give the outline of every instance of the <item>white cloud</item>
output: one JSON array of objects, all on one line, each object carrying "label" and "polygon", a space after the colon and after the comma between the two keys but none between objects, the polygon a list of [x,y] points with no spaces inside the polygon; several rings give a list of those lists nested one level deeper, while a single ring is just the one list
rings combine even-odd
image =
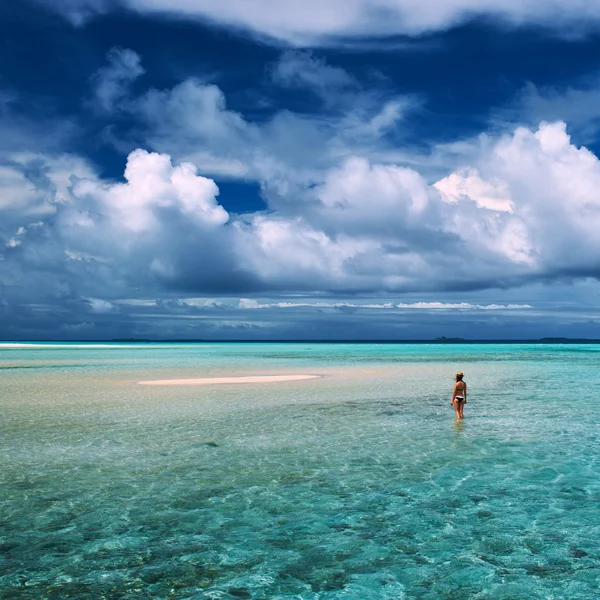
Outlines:
[{"label": "white cloud", "polygon": [[[197,175],[195,166],[186,163],[172,167],[169,157],[139,150],[130,155],[125,172],[125,183],[104,182],[91,173],[86,177],[74,177],[64,192],[68,197],[58,199],[58,192],[50,199],[51,212],[44,218],[34,215],[42,224],[31,225],[32,215],[16,213],[12,221],[21,225],[8,231],[4,246],[1,279],[24,301],[30,302],[38,299],[61,304],[68,298],[93,298],[107,301],[132,294],[180,286],[193,279],[193,286],[230,289],[239,284],[227,282],[233,269],[228,230],[222,228],[230,217],[216,200],[218,189],[214,181]],[[47,180],[61,179],[64,160],[48,159],[44,166]],[[100,305],[86,301],[78,310],[92,307],[96,313]],[[29,185],[45,186],[45,181],[37,180]],[[0,223],[4,223],[5,209],[0,216]]]},{"label": "white cloud", "polygon": [[326,101],[333,101],[337,102],[345,98],[348,93],[359,89],[359,83],[344,69],[327,64],[325,60],[319,58],[308,52],[290,51],[284,53],[274,66],[271,73],[273,81],[282,86],[290,88],[303,88],[311,90]]},{"label": "white cloud", "polygon": [[303,114],[279,110],[267,121],[253,122],[228,108],[224,94],[218,87],[192,78],[166,90],[151,89],[139,97],[130,97],[123,105],[135,119],[141,120],[144,143],[154,150],[171,155],[175,160],[195,163],[206,175],[257,181],[271,204],[281,207],[290,203],[290,189],[298,185],[302,188],[309,179],[314,183],[322,181],[328,170],[354,155],[371,156],[398,143],[399,131],[408,114],[420,105],[420,99],[410,96],[383,96],[367,86],[362,87],[344,70],[329,65],[307,53],[286,53],[273,67],[274,73],[284,72],[275,77],[288,86],[293,75],[296,84],[306,86],[319,94],[329,105],[326,114]]},{"label": "white cloud", "polygon": [[432,310],[524,310],[534,308],[528,304],[509,304],[505,305],[499,304],[491,304],[485,305],[473,304],[464,302],[458,303],[428,302],[416,302],[418,303],[402,304],[398,304],[396,308],[403,309]]},{"label": "white cloud", "polygon": [[[251,31],[261,35],[299,45],[331,44],[365,36],[414,35],[447,29],[476,17],[490,17],[512,25],[535,24],[555,29],[562,36],[567,29],[570,35],[590,27],[600,19],[600,4],[594,0],[487,0],[483,2],[475,0],[433,0],[427,3],[420,0],[289,0],[285,2],[274,2],[270,0],[115,0],[114,5],[120,5],[144,13],[161,13],[218,23]],[[108,10],[109,4],[103,0],[39,0],[65,14],[77,24],[96,13]]]},{"label": "white cloud", "polygon": [[434,186],[447,202],[456,203],[462,198],[470,198],[480,207],[511,213],[513,209],[508,186],[504,181],[499,180],[483,181],[477,170],[473,168],[451,174],[447,177],[435,183]]},{"label": "white cloud", "polygon": [[[0,210],[5,211],[18,208],[22,212],[45,212],[45,209],[37,206],[40,200],[39,193],[33,183],[29,182],[23,173],[19,170],[11,166],[4,166],[0,165],[0,179],[1,183],[0,194]],[[34,209],[32,205],[36,206]]]},{"label": "white cloud", "polygon": [[[340,168],[331,170],[321,185],[304,188],[305,203],[295,203],[297,214],[293,220],[262,216],[250,220],[247,264],[264,278],[281,278],[290,282],[312,270],[312,283],[334,289],[344,286],[348,289],[413,289],[431,286],[470,287],[477,281],[490,285],[509,285],[534,277],[551,278],[574,275],[597,276],[600,241],[595,233],[600,227],[600,206],[596,191],[600,185],[600,162],[589,150],[572,145],[562,123],[542,124],[536,132],[522,127],[498,140],[483,140],[476,163],[431,187],[414,170],[388,165],[373,165],[363,159],[350,159]],[[449,183],[460,182],[458,193],[448,198]]]},{"label": "white cloud", "polygon": [[233,223],[241,265],[247,270],[256,274],[264,281],[270,282],[270,286],[307,290],[334,289],[348,285],[348,278],[353,276],[347,270],[347,263],[369,248],[378,246],[375,242],[341,236],[335,240],[323,231],[311,225],[301,218],[283,218],[276,215],[261,214],[253,216],[248,216]]},{"label": "white cloud", "polygon": [[205,173],[244,176],[260,158],[252,156],[259,153],[262,143],[262,136],[259,128],[249,123],[239,114],[227,109],[225,96],[217,86],[206,84],[194,79],[189,79],[169,90],[151,90],[138,99],[130,100],[130,112],[142,120],[148,129],[147,141],[153,147],[174,156],[179,160],[186,160],[205,167]]},{"label": "white cloud", "polygon": [[[8,232],[2,252],[2,279],[9,284],[20,282],[23,298],[92,298],[109,302],[118,299],[161,294],[165,292],[209,295],[216,294],[299,293],[304,295],[362,293],[434,293],[517,286],[529,281],[600,276],[598,268],[600,217],[600,162],[590,151],[572,145],[562,123],[542,124],[538,130],[519,128],[511,135],[482,141],[477,160],[455,174],[459,192],[449,198],[438,192],[443,185],[430,186],[416,171],[400,166],[374,164],[358,156],[326,171],[317,183],[292,172],[293,184],[285,191],[285,172],[280,172],[282,196],[289,194],[288,204],[240,217],[229,215],[217,201],[218,187],[189,164],[174,164],[169,156],[138,150],[129,155],[124,183],[104,182],[96,176],[65,178],[64,170],[69,163],[76,173],[78,161],[46,160],[46,180],[18,180],[27,193],[43,190],[49,180],[64,182],[52,198],[52,214],[23,215]],[[523,302],[402,302],[392,305],[388,302],[356,304],[362,309],[503,311],[527,308]],[[300,301],[275,306],[309,306],[342,310],[355,309],[354,302]],[[489,201],[490,190],[500,190],[511,208]],[[89,301],[81,302],[80,310],[91,310]],[[191,306],[169,308],[173,311],[189,310]],[[252,309],[254,300],[241,305]]]},{"label": "white cloud", "polygon": [[[109,218],[114,230],[137,233],[156,231],[162,227],[160,213],[172,209],[199,225],[206,227],[223,225],[229,218],[227,213],[217,202],[218,189],[214,181],[197,175],[197,168],[188,162],[172,168],[170,157],[138,150],[130,154],[125,171],[126,184],[121,183],[106,185],[89,179],[80,181],[74,186],[73,195],[81,199],[90,196],[96,200],[103,215]],[[84,221],[80,221],[80,225],[87,225],[87,215]]]},{"label": "white cloud", "polygon": [[506,251],[526,254],[531,267],[542,272],[582,271],[597,275],[596,257],[600,251],[600,241],[594,233],[600,225],[600,205],[595,192],[600,184],[600,164],[597,157],[585,148],[578,148],[571,143],[564,123],[559,122],[551,124],[542,123],[537,131],[519,127],[512,136],[504,136],[479,161],[480,171],[488,181],[503,181],[509,192],[513,209],[513,214],[504,218],[511,223],[512,239],[504,238],[505,243],[512,244],[512,250],[507,247]]},{"label": "white cloud", "polygon": [[464,311],[477,310],[525,310],[533,308],[530,304],[493,304],[483,305],[464,302],[458,303],[430,302],[401,303],[395,304],[390,302],[375,304],[371,303],[331,302],[285,302],[263,303],[253,299],[241,298],[238,304],[239,309],[270,309],[277,308],[286,309],[305,308],[328,309],[342,309],[346,308],[372,310],[405,310],[409,309],[416,310],[460,310]]},{"label": "white cloud", "polygon": [[[97,102],[108,110],[116,107],[132,118],[127,140],[121,140],[111,129],[110,140],[121,152],[133,149],[131,139],[138,139],[139,146],[170,155],[177,161],[194,163],[205,175],[259,182],[272,204],[288,204],[290,195],[286,190],[298,182],[302,185],[308,180],[321,181],[329,169],[352,156],[379,156],[395,147],[402,136],[402,128],[409,114],[421,106],[422,100],[415,96],[400,96],[383,92],[379,88],[360,83],[342,68],[332,65],[308,52],[285,52],[270,66],[270,73],[276,84],[287,87],[302,87],[315,92],[328,107],[324,114],[313,112],[306,114],[281,110],[266,120],[254,122],[229,108],[224,93],[216,86],[191,77],[170,89],[150,89],[138,96],[130,93],[126,84],[131,81],[121,73],[136,75],[140,72],[139,57],[131,50],[112,50],[110,65],[102,69],[96,77],[97,89],[100,93]],[[122,64],[133,65],[135,69],[124,68]]]},{"label": "white cloud", "polygon": [[139,55],[130,49],[112,48],[107,55],[108,65],[98,70],[93,78],[95,100],[100,109],[110,112],[121,99],[128,93],[130,84],[141,76],[144,72]]},{"label": "white cloud", "polygon": [[97,313],[106,313],[111,311],[114,309],[114,305],[107,301],[101,299],[93,298],[87,298],[92,310]]},{"label": "white cloud", "polygon": [[4,156],[5,165],[0,164],[0,241],[12,248],[21,243],[21,239],[27,228],[34,226],[55,214],[57,205],[64,202],[70,195],[69,189],[73,180],[79,177],[94,177],[94,172],[86,162],[79,157],[68,155],[47,156],[41,153],[27,152],[12,152]]}]

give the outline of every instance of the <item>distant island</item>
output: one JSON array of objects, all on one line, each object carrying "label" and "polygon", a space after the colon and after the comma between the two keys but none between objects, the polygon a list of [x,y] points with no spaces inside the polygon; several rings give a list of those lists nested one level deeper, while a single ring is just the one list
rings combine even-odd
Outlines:
[{"label": "distant island", "polygon": [[443,337],[438,337],[434,338],[434,341],[455,342],[453,341],[464,341],[464,338],[458,337],[453,337],[449,338],[445,336],[441,336]]}]

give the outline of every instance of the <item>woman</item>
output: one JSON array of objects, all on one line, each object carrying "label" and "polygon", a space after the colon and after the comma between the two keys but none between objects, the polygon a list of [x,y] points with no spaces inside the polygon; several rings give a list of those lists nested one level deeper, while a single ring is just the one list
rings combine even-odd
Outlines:
[{"label": "woman", "polygon": [[450,404],[454,407],[457,419],[462,420],[463,418],[463,412],[467,399],[467,384],[463,380],[464,375],[461,371],[456,374],[456,379]]}]

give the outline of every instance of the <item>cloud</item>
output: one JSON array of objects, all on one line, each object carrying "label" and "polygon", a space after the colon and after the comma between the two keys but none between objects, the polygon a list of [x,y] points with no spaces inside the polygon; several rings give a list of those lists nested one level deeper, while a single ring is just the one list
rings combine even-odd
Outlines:
[{"label": "cloud", "polygon": [[119,4],[118,0],[115,1],[111,0],[35,0],[36,2],[53,10],[63,15],[76,27],[82,26],[91,19],[98,15],[106,13],[113,7]]},{"label": "cloud", "polygon": [[[510,199],[512,212],[504,212],[484,229],[475,221],[471,226],[472,233],[496,237],[501,242],[505,253],[528,264],[531,271],[550,277],[569,273],[597,277],[599,273],[596,258],[600,249],[597,239],[591,232],[600,224],[600,206],[593,191],[600,182],[600,171],[598,158],[586,148],[578,148],[571,143],[564,123],[542,123],[536,132],[525,128],[517,128],[512,136],[504,136],[478,158],[478,166],[483,178],[462,177],[463,195],[476,203],[482,203],[481,182],[485,180],[490,187],[501,188]],[[498,236],[495,225],[502,221],[506,227],[503,235]],[[442,182],[437,187],[444,187]]]},{"label": "cloud", "polygon": [[180,160],[193,162],[206,174],[243,177],[248,173],[251,155],[260,152],[262,137],[259,128],[246,121],[242,115],[227,109],[225,96],[217,86],[201,82],[195,79],[189,79],[168,90],[151,89],[140,97],[131,99],[129,103],[129,113],[142,122],[146,141],[151,147],[161,152],[166,152]]},{"label": "cloud", "polygon": [[170,89],[152,89],[137,97],[130,97],[122,104],[132,119],[132,124],[140,143],[156,151],[167,153],[177,160],[192,162],[208,175],[258,181],[274,202],[287,203],[280,193],[279,184],[285,179],[284,188],[291,185],[295,173],[303,180],[313,177],[318,180],[325,170],[354,155],[365,155],[393,146],[402,136],[401,128],[408,115],[419,107],[421,101],[415,97],[382,93],[358,83],[343,69],[331,66],[307,53],[285,53],[272,67],[271,73],[279,85],[296,86],[318,94],[327,105],[326,115],[313,111],[309,114],[280,110],[267,119],[254,122],[228,107],[225,95],[217,86],[190,78]]},{"label": "cloud", "polygon": [[396,308],[406,309],[429,310],[525,310],[533,308],[530,304],[510,304],[506,305],[498,304],[492,304],[484,305],[472,304],[464,302],[458,303],[428,302],[417,302],[419,303],[405,304],[398,304]]},{"label": "cloud", "polygon": [[173,167],[169,156],[138,150],[130,154],[124,176],[127,182],[105,185],[88,179],[77,182],[73,189],[73,195],[77,198],[92,198],[104,216],[109,219],[113,230],[121,229],[125,232],[139,233],[155,231],[161,227],[159,213],[171,211],[177,212],[201,227],[219,226],[227,222],[229,215],[217,202],[218,188],[212,180],[197,175],[197,170],[194,165],[186,163]]},{"label": "cloud", "polygon": [[7,153],[2,159],[5,165],[0,165],[0,243],[14,247],[18,245],[28,229],[38,227],[55,214],[58,206],[70,198],[69,187],[74,177],[94,177],[95,173],[85,160],[65,153],[50,157],[40,153],[26,152]]},{"label": "cloud", "polygon": [[291,309],[304,308],[327,309],[342,309],[346,308],[370,310],[453,310],[469,311],[488,310],[525,310],[533,308],[530,304],[510,304],[506,305],[496,304],[481,305],[464,302],[456,303],[431,302],[397,303],[388,302],[376,304],[370,303],[336,302],[286,302],[262,303],[254,299],[242,298],[237,305],[239,309]]},{"label": "cloud", "polygon": [[111,3],[101,0],[38,0],[67,16],[76,24],[113,6],[125,7],[146,14],[165,14],[216,23],[253,32],[259,35],[295,45],[335,44],[338,40],[347,44],[349,38],[359,39],[368,36],[380,37],[398,35],[417,36],[427,32],[442,31],[478,17],[494,19],[510,25],[541,25],[554,30],[562,36],[567,29],[572,34],[589,29],[600,19],[600,6],[595,2],[580,0],[565,2],[561,0],[487,0],[484,4],[466,0],[435,0],[427,3],[417,0],[295,0],[289,2],[274,2],[266,0],[115,0]]},{"label": "cloud", "polygon": [[[68,184],[48,202],[34,200],[48,181],[66,179],[60,172],[66,163],[46,162],[50,172],[43,181],[17,179],[15,185],[37,208],[24,210],[7,233],[4,261],[35,273],[62,270],[63,287],[87,297],[110,299],[131,296],[131,289],[216,292],[220,290],[323,293],[439,291],[513,287],[537,279],[552,281],[566,277],[600,277],[598,268],[600,213],[596,192],[600,184],[600,162],[589,150],[572,145],[562,123],[542,124],[538,130],[519,128],[511,135],[484,142],[477,162],[430,186],[416,171],[405,167],[373,164],[359,157],[348,159],[339,167],[328,169],[319,183],[298,177],[284,206],[238,216],[229,215],[218,202],[218,189],[213,180],[199,175],[191,163],[173,164],[169,156],[137,149],[128,158],[124,183],[105,182],[92,175],[71,177]],[[500,189],[502,203],[489,192]]]},{"label": "cloud", "polygon": [[112,48],[107,55],[108,65],[98,70],[93,77],[93,91],[95,102],[100,109],[108,112],[112,111],[118,101],[122,99],[128,92],[131,83],[145,73],[139,55],[130,49]]},{"label": "cloud", "polygon": [[346,98],[348,93],[352,95],[361,88],[358,81],[345,70],[341,68],[329,65],[325,60],[314,56],[311,52],[289,51],[283,53],[279,60],[274,64],[271,73],[272,80],[281,86],[293,89],[307,89],[313,92],[327,103],[332,102],[337,102],[341,99]]},{"label": "cloud", "polygon": [[[47,215],[21,213],[13,218],[14,231],[10,231],[0,255],[0,274],[13,304],[34,303],[57,309],[78,301],[78,310],[98,312],[103,302],[133,295],[159,293],[175,288],[226,290],[252,289],[252,276],[241,272],[231,251],[232,243],[226,224],[230,216],[216,201],[218,189],[212,180],[197,175],[195,167],[189,164],[171,165],[169,157],[141,151],[132,152],[128,160],[123,183],[106,182],[89,173],[72,176],[62,198],[59,190],[48,200]],[[60,180],[64,162],[47,160],[48,180]],[[44,181],[28,184],[40,193]],[[92,303],[85,298],[95,298]]]},{"label": "cloud", "polygon": [[[378,155],[395,148],[404,135],[407,118],[421,107],[423,100],[414,95],[398,95],[370,82],[360,82],[346,71],[309,52],[285,52],[267,68],[271,84],[296,91],[300,107],[305,100],[307,112],[276,110],[268,117],[253,121],[229,107],[225,95],[219,87],[191,77],[168,89],[152,88],[138,95],[131,93],[129,84],[141,71],[139,56],[127,48],[109,53],[110,63],[95,75],[96,105],[108,111],[118,108],[120,117],[129,117],[124,140],[114,129],[110,130],[111,143],[120,151],[141,147],[172,156],[177,161],[192,162],[206,175],[222,178],[239,179],[258,182],[273,203],[287,204],[279,184],[287,188],[297,179],[320,181],[327,170],[348,157]],[[314,95],[322,100],[316,110]]]},{"label": "cloud", "polygon": [[509,105],[495,111],[492,120],[493,125],[507,128],[514,127],[515,124],[536,125],[541,121],[563,121],[568,123],[570,130],[577,134],[577,137],[586,143],[595,142],[600,126],[600,76],[596,73],[577,82],[567,85],[537,86],[530,82],[523,87]]},{"label": "cloud", "polygon": [[125,172],[125,183],[105,183],[96,179],[78,180],[72,188],[72,203],[64,206],[55,219],[55,230],[66,248],[84,258],[79,262],[92,263],[99,272],[114,270],[118,284],[112,294],[138,287],[147,290],[176,288],[225,290],[251,285],[241,271],[233,281],[230,274],[237,266],[231,249],[233,245],[227,223],[230,215],[217,202],[218,189],[213,180],[198,175],[196,167],[188,163],[172,166],[169,156],[138,150],[130,154]]},{"label": "cloud", "polygon": [[[172,88],[133,92],[129,85],[142,73],[140,58],[130,50],[113,50],[107,66],[94,77],[97,105],[107,111],[101,118],[127,119],[135,150],[129,153],[122,180],[104,179],[84,158],[65,152],[61,137],[51,146],[51,134],[60,130],[41,120],[38,144],[33,123],[19,117],[19,97],[0,97],[0,125],[6,124],[10,141],[0,140],[0,303],[5,324],[42,328],[64,319],[74,331],[95,331],[108,321],[159,319],[175,329],[182,320],[219,322],[234,331],[244,317],[252,327],[270,329],[269,320],[282,313],[391,314],[451,313],[468,314],[478,319],[537,312],[539,303],[508,299],[509,291],[532,283],[600,279],[599,200],[600,169],[597,155],[571,141],[563,122],[547,122],[465,141],[454,156],[457,163],[434,180],[401,137],[409,111],[415,109],[414,100],[375,88],[314,53],[290,51],[270,66],[268,85],[292,90],[295,99],[312,101],[305,113],[280,110],[258,120],[233,110],[221,88],[190,78]],[[238,215],[221,206],[217,176],[256,182],[267,209]],[[184,300],[189,295],[228,295],[249,297],[236,308],[206,299],[202,305]],[[489,290],[482,301],[468,297],[472,290]],[[261,308],[256,318],[239,314]]]},{"label": "cloud", "polygon": [[341,167],[330,169],[321,184],[290,188],[296,201],[282,213],[251,215],[233,224],[244,238],[246,267],[263,279],[291,289],[310,285],[319,290],[364,290],[469,289],[491,287],[508,287],[539,278],[549,280],[565,277],[600,276],[596,259],[600,251],[600,243],[594,232],[600,225],[600,208],[595,191],[600,183],[600,163],[589,150],[572,145],[563,123],[543,124],[535,131],[518,127],[513,134],[494,140],[483,140],[476,162],[431,186],[415,171],[404,167],[373,164],[362,158],[350,158]]},{"label": "cloud", "polygon": [[476,168],[468,168],[452,174],[433,185],[447,202],[455,203],[465,198],[473,199],[478,207],[504,212],[513,213],[513,207],[507,183],[498,179],[485,181],[481,178]]},{"label": "cloud", "polygon": [[[524,302],[436,301],[444,293],[464,294],[471,290],[514,288],[532,282],[598,278],[600,210],[596,192],[600,184],[600,163],[592,152],[571,142],[563,122],[543,123],[537,128],[519,127],[501,136],[485,135],[464,144],[463,163],[433,184],[416,168],[373,159],[385,144],[386,131],[404,118],[393,106],[401,100],[366,93],[360,85],[351,88],[358,105],[349,112],[334,110],[326,116],[281,112],[262,122],[253,122],[229,108],[220,88],[191,79],[171,89],[112,96],[108,105],[140,118],[150,151],[139,148],[129,154],[122,181],[103,180],[85,160],[71,154],[4,150],[0,158],[0,265],[5,303],[20,315],[19,323],[42,323],[41,315],[81,314],[83,324],[130,313],[135,307],[119,302],[123,299],[165,298],[154,305],[155,314],[201,319],[205,310],[231,310],[165,302],[183,295],[235,294],[241,296],[298,294],[311,300],[288,303],[287,308],[347,312],[366,310],[495,312],[526,310]],[[229,214],[219,203],[219,188],[209,176],[211,169],[257,181],[269,209],[241,215]],[[434,294],[432,300],[366,302],[314,300],[315,296],[375,294]],[[328,73],[327,65],[304,53],[281,59],[294,61],[294,74],[306,69],[314,75],[300,82],[311,89],[328,89],[314,73]],[[272,310],[286,308],[281,302],[264,302]],[[335,71],[340,86],[345,86],[344,77]]]},{"label": "cloud", "polygon": [[91,307],[94,312],[99,313],[104,313],[112,311],[114,309],[114,305],[111,303],[101,299],[90,298],[86,300],[88,300]]}]

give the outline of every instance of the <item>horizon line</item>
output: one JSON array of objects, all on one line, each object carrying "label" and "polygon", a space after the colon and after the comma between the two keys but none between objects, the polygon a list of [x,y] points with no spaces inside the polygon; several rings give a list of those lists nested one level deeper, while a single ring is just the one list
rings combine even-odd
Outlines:
[{"label": "horizon line", "polygon": [[269,339],[265,340],[255,339],[215,339],[193,338],[174,338],[164,339],[142,338],[81,339],[58,339],[0,340],[2,344],[65,343],[308,343],[371,344],[375,343],[382,344],[421,343],[450,344],[501,343],[527,343],[531,344],[548,343],[600,343],[600,338],[577,338],[555,337],[529,338],[506,338],[502,339],[486,338],[479,339],[449,338],[442,337],[429,339],[422,338],[406,339]]}]

